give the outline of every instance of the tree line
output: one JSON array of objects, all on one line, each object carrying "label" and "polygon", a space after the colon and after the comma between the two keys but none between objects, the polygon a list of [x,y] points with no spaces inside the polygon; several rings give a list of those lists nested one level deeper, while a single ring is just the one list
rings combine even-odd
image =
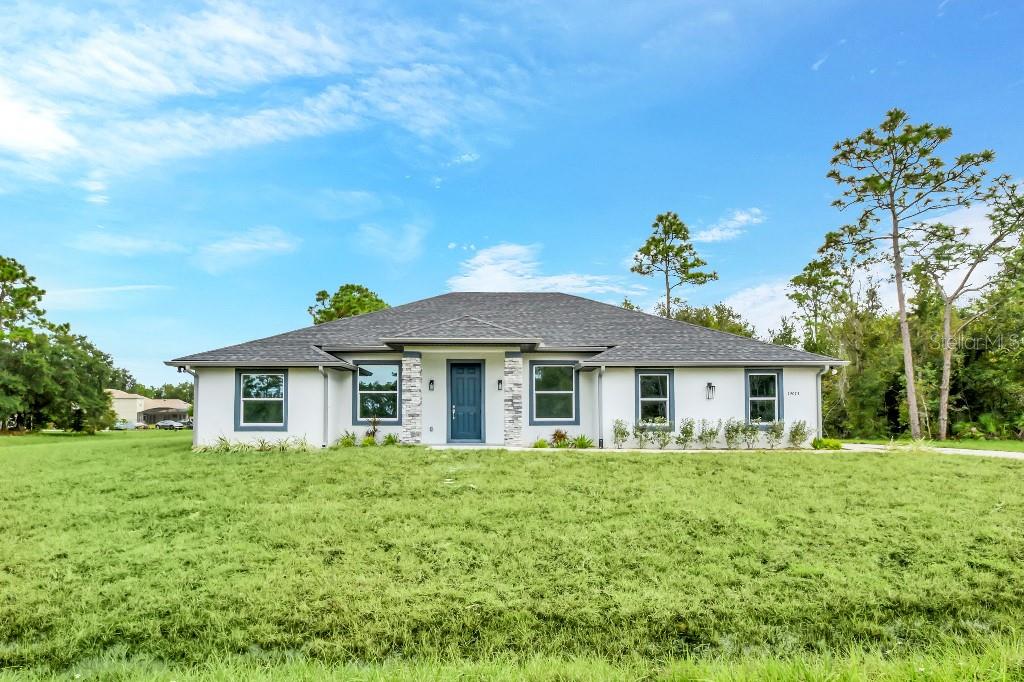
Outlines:
[{"label": "tree line", "polygon": [[[962,153],[947,161],[938,152],[953,137],[950,127],[912,123],[905,112],[893,108],[878,126],[836,143],[828,175],[842,190],[833,206],[852,213],[853,221],[826,233],[817,254],[789,284],[787,295],[797,307],[795,319],[783,318],[767,341],[849,360],[851,365],[824,382],[825,432],[840,436],[875,437],[908,434],[914,438],[959,436],[1024,437],[1024,291],[1020,280],[1024,269],[1024,201],[1017,182],[1009,175],[990,176],[993,150]],[[672,294],[679,285],[698,286],[718,278],[692,246],[687,227],[674,212],[657,215],[650,236],[637,252],[632,271],[664,281],[664,298],[656,307],[656,314],[753,337],[753,328],[728,306],[690,307]],[[950,223],[956,211],[976,204],[986,207],[983,227]],[[881,289],[887,284],[894,288],[895,311],[884,306]],[[624,307],[637,307],[626,298]]]}]

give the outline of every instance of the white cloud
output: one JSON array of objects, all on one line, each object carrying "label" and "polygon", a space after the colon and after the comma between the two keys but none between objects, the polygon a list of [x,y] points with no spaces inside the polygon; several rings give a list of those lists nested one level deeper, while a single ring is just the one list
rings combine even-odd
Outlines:
[{"label": "white cloud", "polygon": [[480,156],[474,152],[465,152],[452,159],[448,164],[450,166],[455,166],[474,163],[479,160]]},{"label": "white cloud", "polygon": [[341,220],[372,212],[380,208],[384,202],[375,192],[365,190],[325,189],[313,197],[312,201],[314,209],[318,215],[327,220]]},{"label": "white cloud", "polygon": [[211,274],[217,274],[226,270],[256,262],[268,256],[293,252],[297,249],[300,239],[274,226],[265,226],[251,229],[243,233],[232,235],[202,246],[197,252],[197,264]]},{"label": "white cloud", "polygon": [[766,220],[764,212],[758,208],[737,209],[707,228],[696,233],[692,239],[696,242],[716,242],[734,239],[743,234],[748,226],[760,224]]},{"label": "white cloud", "polygon": [[642,287],[626,284],[617,276],[570,273],[545,275],[541,273],[538,245],[506,243],[482,249],[460,264],[461,273],[448,279],[449,289],[457,291],[556,291],[575,294],[636,294],[645,291]]},{"label": "white cloud", "polygon": [[770,329],[777,329],[782,316],[794,314],[796,307],[786,296],[788,280],[773,280],[738,291],[724,299],[723,303],[735,309],[755,327],[759,336],[767,338]]},{"label": "white cloud", "polygon": [[148,292],[164,290],[170,290],[171,286],[152,284],[125,285],[85,288],[60,289],[46,292],[43,303],[48,310],[90,310],[110,308],[128,305],[137,299],[136,295]]},{"label": "white cloud", "polygon": [[102,231],[90,231],[77,236],[70,244],[73,248],[84,251],[124,256],[132,256],[149,253],[185,252],[187,248],[180,243],[168,240],[124,234],[118,234]]},{"label": "white cloud", "polygon": [[826,54],[826,55],[820,58],[813,63],[810,67],[812,71],[817,71],[825,64],[829,57],[830,56]]},{"label": "white cloud", "polygon": [[394,229],[372,224],[365,224],[358,227],[357,237],[360,247],[364,251],[381,256],[384,261],[403,264],[416,260],[422,253],[423,240],[427,229],[420,224],[410,223]]},{"label": "white cloud", "polygon": [[8,83],[0,78],[0,152],[5,150],[25,159],[45,159],[72,151],[78,146],[78,140],[64,128],[61,114],[55,105],[48,103],[38,104],[16,94]]},{"label": "white cloud", "polygon": [[24,2],[0,7],[0,56],[7,80],[0,81],[0,163],[5,151],[23,162],[0,167],[34,179],[46,174],[61,176],[95,169],[119,175],[149,164],[307,136],[317,136],[384,124],[420,138],[419,151],[440,154],[461,164],[475,161],[475,152],[466,152],[466,131],[487,128],[520,101],[512,92],[525,82],[513,61],[492,50],[475,50],[473,60],[464,58],[478,28],[464,26],[457,32],[445,32],[391,13],[275,3],[250,4],[226,0],[207,3],[193,11],[115,3],[88,10],[43,9]]}]

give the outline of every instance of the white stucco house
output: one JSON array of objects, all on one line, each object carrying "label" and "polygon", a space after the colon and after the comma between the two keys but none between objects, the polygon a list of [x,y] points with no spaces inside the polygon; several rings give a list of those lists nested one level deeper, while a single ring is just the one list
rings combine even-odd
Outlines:
[{"label": "white stucco house", "polygon": [[201,446],[218,440],[245,441],[302,438],[314,445],[330,445],[348,430],[361,436],[372,423],[379,424],[378,437],[393,432],[405,443],[525,446],[561,428],[571,435],[585,434],[600,446],[610,447],[613,421],[643,422],[734,418],[757,423],[806,421],[812,435],[821,431],[821,375],[844,361],[559,293],[487,293],[451,293],[241,344],[178,358],[167,363],[195,376],[194,443]]},{"label": "white stucco house", "polygon": [[178,421],[184,421],[187,417],[191,405],[185,401],[178,399],[155,399],[117,389],[104,389],[111,398],[111,404],[118,421],[137,423],[154,424],[162,420],[168,419]]}]

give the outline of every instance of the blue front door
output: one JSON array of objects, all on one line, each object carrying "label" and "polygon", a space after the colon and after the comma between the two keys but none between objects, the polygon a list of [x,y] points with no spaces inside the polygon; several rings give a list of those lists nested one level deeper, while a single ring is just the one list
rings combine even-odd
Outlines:
[{"label": "blue front door", "polygon": [[449,387],[450,417],[449,440],[454,441],[482,441],[483,430],[482,425],[483,412],[482,407],[482,367],[480,362],[452,362],[450,366]]}]

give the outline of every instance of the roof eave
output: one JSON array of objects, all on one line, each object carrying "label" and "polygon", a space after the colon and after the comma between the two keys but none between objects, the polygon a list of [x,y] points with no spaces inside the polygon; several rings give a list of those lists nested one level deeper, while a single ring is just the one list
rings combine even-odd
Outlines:
[{"label": "roof eave", "polygon": [[247,361],[229,360],[209,360],[205,361],[199,360],[178,359],[178,360],[165,361],[165,365],[175,367],[280,367],[326,367],[353,370],[357,369],[354,364],[342,360],[324,361],[271,361],[255,359]]},{"label": "roof eave", "polygon": [[382,343],[389,345],[536,345],[541,343],[543,339],[532,337],[496,337],[492,338],[470,337],[391,337],[380,339]]},{"label": "roof eave", "polygon": [[588,367],[715,367],[754,367],[799,366],[818,367],[827,366],[847,366],[850,361],[829,359],[813,360],[771,360],[699,361],[674,361],[628,360],[606,361],[593,358],[579,362],[581,366]]}]

